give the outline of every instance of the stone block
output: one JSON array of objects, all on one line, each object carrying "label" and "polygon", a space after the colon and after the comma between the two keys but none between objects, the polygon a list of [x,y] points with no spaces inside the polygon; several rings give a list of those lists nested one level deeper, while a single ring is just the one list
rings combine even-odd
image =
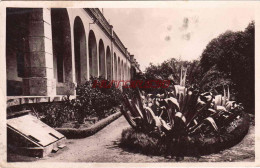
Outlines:
[{"label": "stone block", "polygon": [[47,87],[45,86],[41,86],[37,87],[30,87],[29,92],[31,93],[28,93],[32,96],[47,96],[48,94]]},{"label": "stone block", "polygon": [[23,86],[22,84],[23,91],[23,95],[29,95],[29,80],[24,78],[23,81]]},{"label": "stone block", "polygon": [[25,73],[26,77],[47,77],[46,70],[46,68],[44,67],[25,67]]},{"label": "stone block", "polygon": [[41,36],[42,37],[47,37],[48,39],[52,39],[52,33],[50,13],[46,8],[44,11],[44,16],[40,16],[42,17],[39,19],[31,19],[29,22],[29,35],[27,36],[37,37]]},{"label": "stone block", "polygon": [[7,81],[7,96],[15,96],[22,95],[23,93],[22,86],[22,84],[23,86],[22,81],[8,80]]},{"label": "stone block", "polygon": [[49,79],[41,77],[34,77],[32,78],[24,78],[23,81],[24,95],[37,96],[47,96],[55,94],[56,90],[55,92],[56,85],[55,87],[55,80],[53,79]]},{"label": "stone block", "polygon": [[45,37],[34,37],[30,36],[28,39],[29,45],[29,51],[27,52],[45,52]]},{"label": "stone block", "polygon": [[48,39],[50,38],[42,37],[35,37],[32,36],[28,37],[28,51],[26,52],[46,52],[50,54],[52,54],[52,40]]},{"label": "stone block", "polygon": [[39,21],[33,21],[35,20],[29,22],[29,36],[37,37],[41,36],[44,37],[44,22],[43,20]]},{"label": "stone block", "polygon": [[27,52],[29,53],[25,53],[24,59],[25,63],[25,67],[46,67],[46,53],[42,52]]},{"label": "stone block", "polygon": [[[53,56],[51,54],[43,52],[29,52],[24,54],[24,59],[25,67],[44,67],[46,68],[53,69]],[[53,77],[53,71],[51,75],[48,76],[51,78]]]},{"label": "stone block", "polygon": [[30,11],[29,19],[33,21],[42,21],[43,19],[43,8],[32,8],[31,13]]},{"label": "stone block", "polygon": [[39,77],[36,77],[32,78],[24,78],[23,80],[23,84],[24,84],[30,87],[34,87],[47,86],[47,78]]},{"label": "stone block", "polygon": [[30,61],[31,63],[30,58],[30,53],[29,52],[25,52],[24,55],[24,67],[30,67],[31,65],[31,64]]}]

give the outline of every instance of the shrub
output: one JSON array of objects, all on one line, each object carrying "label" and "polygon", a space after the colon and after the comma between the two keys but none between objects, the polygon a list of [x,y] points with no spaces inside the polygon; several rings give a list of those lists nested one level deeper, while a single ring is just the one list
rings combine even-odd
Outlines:
[{"label": "shrub", "polygon": [[129,128],[124,130],[123,130],[120,141],[120,146],[134,152],[139,152],[148,155],[163,155],[161,154],[165,152],[165,146],[163,146],[159,139],[155,137],[149,135],[142,132],[139,132],[131,128]]},{"label": "shrub", "polygon": [[90,116],[96,116],[100,119],[104,118],[110,114],[115,112],[115,108],[120,104],[121,98],[121,91],[113,85],[109,88],[97,87],[93,87],[94,82],[98,82],[105,81],[106,84],[109,84],[109,81],[104,80],[102,77],[97,78],[91,77],[91,79],[84,84],[77,86],[76,91],[77,95],[76,99],[71,100],[71,105],[75,108],[76,112],[76,116],[75,117],[77,118],[78,122],[82,123],[83,122],[85,117]]},{"label": "shrub", "polygon": [[63,123],[74,120],[75,119],[74,114],[75,116],[74,109],[67,104],[67,102],[53,102],[51,103],[44,103],[32,105],[32,106],[35,110],[33,111],[35,112],[34,115],[36,115],[42,121],[48,125],[52,127],[58,127],[62,126]]},{"label": "shrub", "polygon": [[[109,84],[109,82],[100,77],[96,78],[91,77],[91,79],[84,84],[77,86],[76,91],[77,95],[75,99],[70,100],[68,95],[62,102],[43,103],[31,105],[29,105],[33,107],[34,115],[41,119],[45,123],[52,127],[60,127],[64,123],[70,121],[76,121],[80,124],[84,123],[84,119],[87,117],[98,117],[98,119],[102,119],[116,112],[116,108],[120,103],[122,99],[122,94],[120,90],[113,85],[109,88],[93,87],[94,82],[98,82],[105,81],[106,84]],[[31,110],[32,108],[28,106],[27,109]]]}]

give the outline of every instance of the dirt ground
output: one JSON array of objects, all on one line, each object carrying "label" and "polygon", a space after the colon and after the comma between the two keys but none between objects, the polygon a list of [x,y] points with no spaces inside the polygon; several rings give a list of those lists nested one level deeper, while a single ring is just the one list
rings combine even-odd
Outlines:
[{"label": "dirt ground", "polygon": [[[149,156],[137,153],[131,153],[122,149],[118,146],[121,135],[122,130],[130,127],[124,118],[125,117],[121,117],[100,131],[96,134],[90,137],[82,139],[71,139],[67,140],[67,147],[42,159],[21,156],[9,153],[8,156],[8,161],[25,161],[48,162],[175,162],[175,159],[170,159],[159,156]],[[249,162],[255,160],[255,127],[251,125],[249,132],[245,138],[241,142],[235,146],[229,149],[222,151],[218,153],[205,156],[201,156],[200,158],[190,157],[185,157],[182,162],[244,162],[242,161]]]}]

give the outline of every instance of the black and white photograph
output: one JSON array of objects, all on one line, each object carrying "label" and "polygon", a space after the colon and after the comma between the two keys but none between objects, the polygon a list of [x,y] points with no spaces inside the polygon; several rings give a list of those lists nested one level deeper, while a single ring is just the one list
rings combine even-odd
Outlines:
[{"label": "black and white photograph", "polygon": [[81,6],[32,6],[7,5],[4,12],[5,24],[1,27],[5,29],[4,43],[5,55],[0,56],[5,68],[4,75],[7,79],[2,79],[6,85],[5,102],[1,102],[5,108],[5,125],[6,149],[6,162],[14,164],[18,162],[31,163],[129,163],[225,163],[233,162],[255,163],[255,131],[255,85],[255,44],[256,8],[252,5],[237,5],[232,3],[211,5],[174,5],[167,7],[124,7],[93,5],[86,3]]}]

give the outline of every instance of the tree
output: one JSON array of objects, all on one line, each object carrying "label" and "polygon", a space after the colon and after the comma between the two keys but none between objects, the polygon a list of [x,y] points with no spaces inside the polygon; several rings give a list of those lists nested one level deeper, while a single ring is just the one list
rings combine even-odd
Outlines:
[{"label": "tree", "polygon": [[164,63],[158,65],[150,64],[142,75],[142,79],[149,80],[154,80],[158,79],[163,80],[172,80],[174,84],[179,84],[180,78],[181,67],[186,67],[187,71],[186,86],[199,85],[202,91],[212,91],[222,93],[224,85],[230,85],[231,92],[238,102],[242,102],[248,112],[253,113],[254,111],[254,71],[255,27],[255,23],[252,21],[245,30],[236,32],[228,31],[220,35],[209,42],[202,54],[200,60],[186,61],[177,60],[173,58],[163,62]]},{"label": "tree", "polygon": [[[201,68],[199,62],[199,60],[187,61],[177,60],[174,58],[170,58],[172,59],[167,60],[162,63],[157,65],[151,64],[147,67],[145,71],[140,78],[142,80],[170,80],[172,85],[176,85],[180,84],[180,76],[182,67],[187,69],[186,78],[186,85],[187,87],[195,85],[197,85],[200,81],[202,77]],[[148,92],[152,90],[147,90]]]},{"label": "tree", "polygon": [[222,85],[230,85],[235,93],[237,100],[243,103],[247,111],[254,112],[254,67],[255,29],[254,22],[251,22],[248,26],[244,31],[235,32],[227,31],[211,41],[203,52],[201,57],[200,64],[204,78],[202,81],[201,86],[205,88],[209,86],[213,89],[218,89]]}]

